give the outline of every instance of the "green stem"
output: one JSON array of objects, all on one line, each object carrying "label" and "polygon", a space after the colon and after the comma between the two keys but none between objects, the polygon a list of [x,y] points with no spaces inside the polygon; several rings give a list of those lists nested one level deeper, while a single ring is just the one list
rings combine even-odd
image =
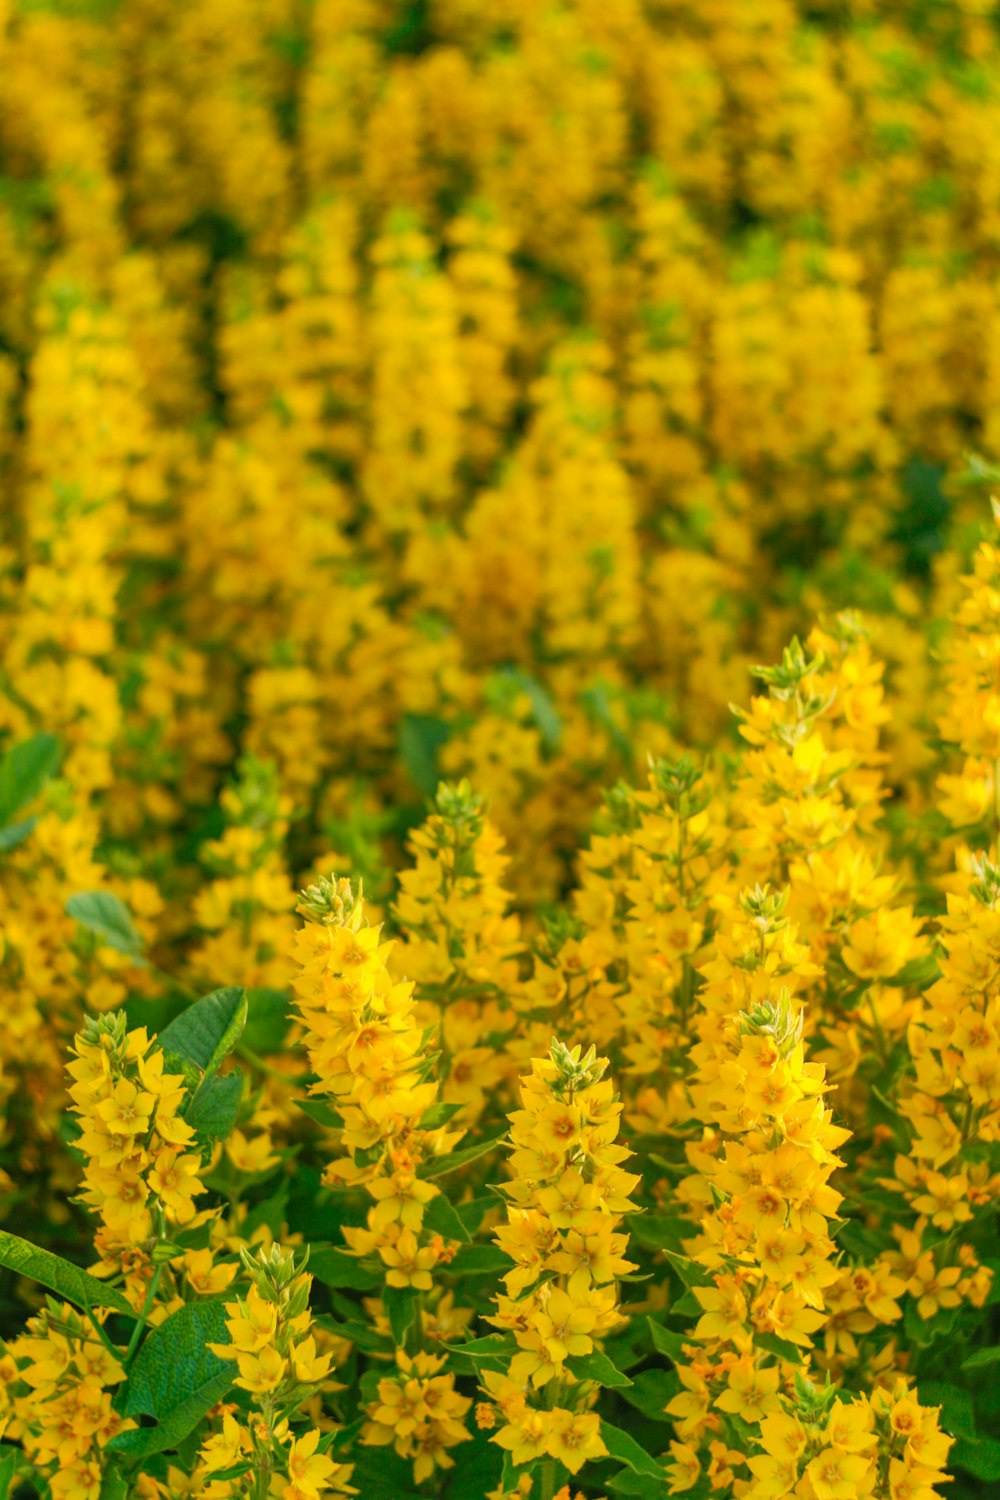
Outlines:
[{"label": "green stem", "polygon": [[555,1460],[550,1458],[543,1462],[540,1472],[540,1500],[552,1500],[556,1490],[557,1476],[557,1464]]},{"label": "green stem", "polygon": [[141,1337],[146,1327],[148,1316],[152,1306],[162,1273],[162,1266],[157,1266],[151,1279],[137,1323],[131,1337],[126,1353],[124,1362],[126,1371],[129,1369],[137,1349]]},{"label": "green stem", "polygon": [[866,996],[873,1020],[875,1033],[878,1041],[880,1056],[884,1065],[888,1067],[889,1059],[889,1051],[887,1039],[870,991]]},{"label": "green stem", "polygon": [[85,1311],[101,1342],[116,1362],[120,1360],[120,1350],[114,1346],[103,1328],[90,1308],[86,1308]]},{"label": "green stem", "polygon": [[243,1044],[238,1044],[235,1050],[237,1055],[262,1073],[280,1080],[285,1083],[289,1083],[289,1074],[282,1071],[268,1062]]}]

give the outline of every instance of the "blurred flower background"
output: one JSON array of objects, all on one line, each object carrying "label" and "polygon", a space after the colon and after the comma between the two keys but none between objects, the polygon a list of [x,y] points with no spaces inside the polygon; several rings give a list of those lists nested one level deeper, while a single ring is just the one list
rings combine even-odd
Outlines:
[{"label": "blurred flower background", "polygon": [[[929,1500],[949,1447],[926,1410],[941,1405],[970,1497],[1000,1479],[967,1378],[947,1405],[949,1340],[987,1327],[997,1168],[1000,761],[998,554],[983,538],[1000,463],[1000,12],[986,0],[0,0],[0,1117],[0,1210],[6,1223],[86,1262],[92,1227],[70,1197],[84,1175],[101,1270],[141,1307],[161,1282],[128,1226],[169,1225],[190,1264],[151,1322],[227,1289],[249,1245],[255,1302],[228,1304],[244,1389],[268,1405],[288,1366],[318,1392],[329,1367],[400,1351],[399,1369],[328,1413],[386,1453],[361,1494],[439,1494],[451,1447],[476,1447],[447,1496],[475,1500],[516,1465],[545,1463],[541,1495],[609,1451],[590,1394],[558,1412],[556,1447],[510,1418],[511,1374],[562,1380],[563,1355],[491,1366],[475,1445],[467,1364],[439,1376],[437,1345],[474,1337],[473,1315],[519,1330],[520,1269],[497,1300],[465,1304],[441,1201],[432,1244],[412,1164],[506,1122],[523,1074],[529,1109],[511,1114],[517,1191],[487,1256],[524,1253],[522,1215],[552,1216],[543,1308],[569,1310],[591,1284],[560,1236],[574,1221],[541,1166],[584,1162],[609,1274],[569,1336],[589,1347],[617,1324],[631,1182],[659,1230],[634,1231],[657,1332],[646,1351],[684,1360],[660,1290],[688,1253],[702,1269],[682,1290],[710,1357],[637,1406],[646,1421],[674,1413],[670,1491],[832,1500]],[[224,1165],[189,1128],[150,1037],[195,995],[229,985],[253,994],[243,1053],[254,1087],[234,1103]],[[393,1089],[372,1117],[296,1113],[309,1077],[335,1103],[365,1072],[330,1055],[331,993],[343,983],[323,927],[351,910],[369,989],[394,996]],[[376,1299],[316,1357],[302,1267],[270,1242],[308,1242],[316,1212],[325,1236],[371,1262],[356,1290],[420,1291],[419,1344]],[[815,1138],[796,1168],[811,1198],[783,1244],[748,1241],[769,1208],[748,1158],[777,1152],[774,1116],[816,1096]],[[64,1484],[48,1399],[20,1396],[12,1430],[56,1500],[115,1500],[92,1427]],[[797,1392],[812,1447],[785,1458],[796,1347],[860,1401],[831,1447],[831,1396]],[[334,1483],[330,1446],[270,1427],[292,1500],[312,1500]],[[211,1474],[270,1454],[233,1405],[200,1458]],[[835,1146],[847,1134],[818,1103],[829,1076],[851,1131],[849,1229],[836,1244]],[[579,1086],[608,1132],[563,1156],[551,1122]],[[425,1452],[392,1418],[412,1384],[445,1396]],[[378,1208],[331,1223],[326,1189],[370,1183]],[[107,1197],[139,1125],[150,1134],[141,1184]],[[766,1320],[717,1272],[732,1261],[774,1294]],[[0,1370],[8,1385],[55,1356],[23,1337]],[[189,1229],[205,1191],[229,1202],[212,1242]],[[138,1494],[244,1494],[194,1486],[163,1467]],[[295,892],[336,870],[365,889],[313,885],[302,938]],[[619,1112],[625,1141],[646,1141],[635,1175],[614,1168]],[[24,1287],[3,1284],[0,1325],[20,1326]],[[391,979],[375,928],[382,918],[401,945]],[[313,1123],[340,1133],[319,1167]],[[641,1464],[614,1492],[643,1496]],[[482,1436],[499,1422],[507,1466]],[[756,1064],[785,1079],[772,1099]],[[265,1210],[276,1171],[286,1197]]]}]

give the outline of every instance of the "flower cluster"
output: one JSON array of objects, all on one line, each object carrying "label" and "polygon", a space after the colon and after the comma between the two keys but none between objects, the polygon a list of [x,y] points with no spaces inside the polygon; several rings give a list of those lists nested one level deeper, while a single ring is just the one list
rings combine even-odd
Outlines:
[{"label": "flower cluster", "polygon": [[639,1180],[620,1166],[630,1153],[616,1142],[621,1106],[605,1073],[608,1061],[555,1041],[547,1059],[535,1060],[521,1087],[522,1108],[511,1113],[511,1182],[506,1185],[508,1223],[497,1230],[496,1242],[514,1262],[490,1322],[513,1336],[517,1349],[504,1372],[485,1371],[482,1384],[490,1405],[479,1408],[480,1425],[492,1427],[498,1410],[504,1424],[492,1439],[510,1452],[516,1465],[546,1454],[576,1474],[587,1460],[606,1453],[598,1417],[591,1409],[595,1392],[586,1360],[602,1337],[620,1324],[618,1281],[637,1267],[625,1258],[628,1235],[619,1230],[623,1216],[635,1208],[628,1196]]},{"label": "flower cluster", "polygon": [[[357,1494],[348,1482],[352,1468],[339,1464],[318,1449],[320,1434],[317,1427],[295,1437],[289,1433],[288,1414],[322,1389],[331,1370],[332,1354],[318,1352],[308,1304],[312,1280],[292,1253],[273,1245],[268,1252],[242,1252],[243,1265],[250,1278],[246,1294],[226,1304],[228,1341],[208,1346],[220,1359],[235,1360],[239,1371],[233,1384],[250,1396],[251,1408],[243,1424],[229,1411],[223,1416],[222,1429],[205,1441],[198,1456],[204,1475],[214,1475],[245,1463],[248,1473],[264,1475],[270,1492],[270,1477],[276,1472],[287,1474],[288,1482],[280,1487],[281,1500],[314,1500],[322,1493]],[[202,1493],[223,1496],[233,1492],[214,1484]]]},{"label": "flower cluster", "polygon": [[152,1043],[143,1027],[127,1032],[125,1013],[115,1012],[89,1022],[77,1037],[68,1071],[73,1080],[69,1090],[80,1125],[78,1145],[86,1161],[81,1199],[101,1220],[95,1244],[108,1271],[130,1264],[132,1275],[141,1279],[151,1245],[177,1227],[192,1224],[196,1216],[195,1198],[204,1193],[201,1158],[193,1128],[182,1112],[187,1099],[184,1075],[165,1071],[164,1052]]}]

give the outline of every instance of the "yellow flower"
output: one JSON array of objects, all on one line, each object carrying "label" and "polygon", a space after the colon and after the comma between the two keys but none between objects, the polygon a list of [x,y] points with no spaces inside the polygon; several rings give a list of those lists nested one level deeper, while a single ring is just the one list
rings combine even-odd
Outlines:
[{"label": "yellow flower", "polygon": [[240,1374],[235,1383],[242,1388],[255,1395],[265,1394],[279,1386],[284,1378],[286,1369],[286,1362],[273,1347],[265,1347],[257,1354],[241,1353],[237,1356]]},{"label": "yellow flower", "polygon": [[306,1384],[317,1383],[325,1379],[329,1371],[331,1363],[331,1355],[317,1355],[315,1338],[311,1334],[291,1350],[292,1363],[296,1379]]},{"label": "yellow flower", "polygon": [[298,1438],[293,1438],[288,1452],[287,1461],[289,1483],[281,1489],[282,1500],[317,1500],[328,1487],[328,1482],[335,1474],[338,1466],[328,1456],[317,1452],[320,1434],[317,1428]]},{"label": "yellow flower", "polygon": [[573,1475],[577,1474],[585,1462],[608,1455],[608,1450],[600,1434],[600,1417],[595,1413],[576,1413],[556,1407],[549,1413],[545,1441],[545,1451],[568,1469]]},{"label": "yellow flower", "polygon": [[412,1229],[404,1228],[393,1245],[379,1245],[379,1253],[385,1265],[389,1267],[386,1277],[387,1285],[395,1287],[413,1286],[419,1290],[430,1290],[432,1285],[431,1268],[437,1263],[438,1255],[432,1246],[419,1247]]},{"label": "yellow flower", "polygon": [[199,1454],[199,1460],[207,1473],[212,1473],[229,1467],[234,1464],[244,1450],[247,1439],[238,1422],[228,1413],[223,1416],[223,1425],[222,1432],[212,1436],[203,1445]]},{"label": "yellow flower", "polygon": [[812,1484],[817,1500],[854,1500],[869,1493],[874,1486],[876,1478],[875,1470],[866,1457],[827,1446],[807,1466],[806,1471]]},{"label": "yellow flower", "polygon": [[765,1369],[757,1368],[752,1356],[747,1355],[741,1357],[728,1371],[728,1388],[716,1399],[715,1404],[720,1410],[737,1415],[747,1422],[758,1422],[768,1413],[777,1410],[779,1404],[777,1394],[779,1382],[779,1370],[777,1366]]},{"label": "yellow flower", "polygon": [[152,1093],[138,1089],[135,1084],[124,1078],[117,1082],[110,1097],[97,1106],[97,1114],[113,1135],[131,1137],[146,1134],[149,1128],[150,1117],[157,1101]]},{"label": "yellow flower", "polygon": [[888,978],[894,975],[910,961],[924,951],[925,945],[920,936],[921,920],[913,915],[912,909],[880,907],[871,917],[861,918],[851,926],[843,953],[844,963],[859,977],[869,979]]}]

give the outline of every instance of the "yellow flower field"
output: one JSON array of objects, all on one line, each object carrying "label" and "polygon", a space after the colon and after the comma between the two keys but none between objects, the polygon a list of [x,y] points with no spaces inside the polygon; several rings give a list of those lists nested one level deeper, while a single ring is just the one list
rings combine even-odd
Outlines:
[{"label": "yellow flower field", "polygon": [[1000,225],[1000,6],[979,0],[0,0],[0,1500],[661,1500],[991,1500],[1000,1488],[1000,624]]}]

